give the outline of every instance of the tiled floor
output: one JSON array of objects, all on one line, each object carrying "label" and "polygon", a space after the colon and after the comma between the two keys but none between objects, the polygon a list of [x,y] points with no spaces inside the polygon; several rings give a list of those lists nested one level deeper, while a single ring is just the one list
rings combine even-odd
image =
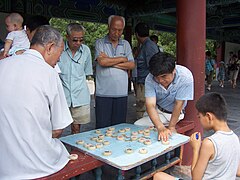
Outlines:
[{"label": "tiled floor", "polygon": [[[240,107],[239,109],[240,103],[240,81],[238,87],[234,89],[232,89],[229,82],[225,82],[225,87],[223,88],[219,87],[217,81],[214,81],[213,84],[211,92],[218,92],[222,94],[225,98],[228,104],[229,108],[228,119],[228,123],[230,127],[238,136],[240,139]],[[128,103],[128,107],[127,122],[129,123],[133,123],[136,119],[135,106],[134,108],[135,101],[135,97],[133,93],[129,93]],[[184,179],[190,179],[189,175],[190,171],[189,167],[182,166],[184,167],[177,167],[170,169],[170,173],[173,173],[178,176],[183,178]],[[89,124],[83,125],[82,126],[81,131],[86,131],[94,129],[95,127],[94,99],[92,95],[91,108],[91,120],[92,120]],[[116,173],[112,168],[108,167],[104,167],[103,169],[105,174],[102,179],[107,180],[112,179],[108,177],[110,177]],[[94,175],[90,172],[82,175],[77,179],[83,180],[88,179],[86,180],[90,180],[94,179]],[[63,136],[71,134],[70,133],[70,129],[69,127],[64,130]],[[204,136],[208,136],[213,132],[204,132]],[[206,91],[207,94],[210,91]],[[107,174],[105,173],[109,173],[109,175]]]}]

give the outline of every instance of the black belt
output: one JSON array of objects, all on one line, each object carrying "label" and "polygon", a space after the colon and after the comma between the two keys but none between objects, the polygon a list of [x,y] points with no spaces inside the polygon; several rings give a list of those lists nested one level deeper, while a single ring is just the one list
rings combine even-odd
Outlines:
[{"label": "black belt", "polygon": [[157,105],[159,110],[163,112],[168,114],[172,114],[173,113],[163,108],[158,105]]}]

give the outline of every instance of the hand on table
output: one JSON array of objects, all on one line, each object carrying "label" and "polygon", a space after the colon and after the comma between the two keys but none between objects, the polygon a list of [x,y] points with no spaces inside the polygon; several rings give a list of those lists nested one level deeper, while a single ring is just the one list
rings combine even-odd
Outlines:
[{"label": "hand on table", "polygon": [[158,140],[168,141],[170,135],[171,136],[172,135],[172,131],[169,129],[165,127],[164,127],[160,129],[158,129]]}]

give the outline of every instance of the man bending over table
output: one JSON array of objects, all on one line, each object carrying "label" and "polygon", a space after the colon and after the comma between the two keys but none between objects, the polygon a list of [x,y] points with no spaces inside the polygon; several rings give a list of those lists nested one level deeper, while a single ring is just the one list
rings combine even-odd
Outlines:
[{"label": "man bending over table", "polygon": [[191,71],[185,67],[180,65],[176,65],[175,58],[171,55],[167,53],[156,53],[151,59],[149,63],[149,73],[145,81],[145,87],[146,107],[148,115],[145,116],[134,123],[136,125],[146,126],[150,126],[154,125],[158,131],[158,139],[161,140],[167,141],[170,134],[176,131],[175,127],[178,121],[184,118],[184,109],[187,104],[187,100],[193,100],[194,85],[193,84],[193,77]]}]

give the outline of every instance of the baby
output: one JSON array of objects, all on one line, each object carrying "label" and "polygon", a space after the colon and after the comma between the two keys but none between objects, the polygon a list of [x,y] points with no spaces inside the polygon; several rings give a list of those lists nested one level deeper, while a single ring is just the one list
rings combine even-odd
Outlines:
[{"label": "baby", "polygon": [[23,18],[20,14],[16,13],[11,13],[6,17],[5,22],[7,31],[9,32],[6,38],[4,48],[3,56],[6,57],[12,55],[14,55],[21,54],[23,50],[29,49],[30,45],[30,43],[29,41],[26,33],[22,26],[23,22]]}]

